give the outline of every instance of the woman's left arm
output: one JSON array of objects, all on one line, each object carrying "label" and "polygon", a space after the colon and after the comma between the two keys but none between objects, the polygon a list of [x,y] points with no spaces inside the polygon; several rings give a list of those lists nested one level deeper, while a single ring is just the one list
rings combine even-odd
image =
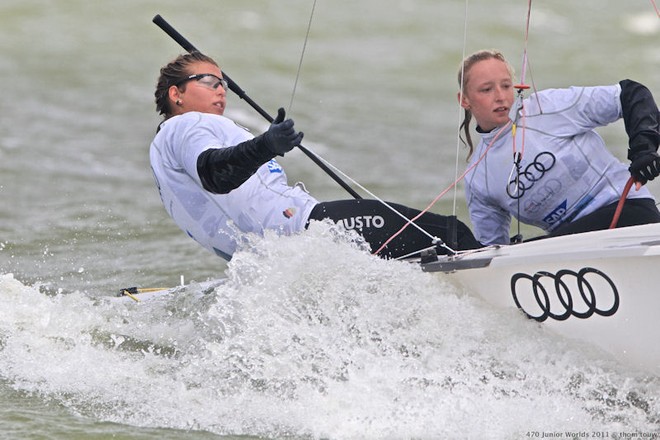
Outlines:
[{"label": "woman's left arm", "polygon": [[620,82],[621,91],[620,97],[625,128],[629,138],[628,158],[631,162],[630,170],[631,174],[636,181],[642,184],[660,175],[660,157],[657,152],[660,141],[660,113],[652,95],[648,88],[637,82],[627,79]]}]

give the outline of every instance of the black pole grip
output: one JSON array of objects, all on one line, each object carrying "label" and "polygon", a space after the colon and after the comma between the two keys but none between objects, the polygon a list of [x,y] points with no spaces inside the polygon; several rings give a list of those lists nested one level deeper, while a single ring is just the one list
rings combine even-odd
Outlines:
[{"label": "black pole grip", "polygon": [[151,20],[164,31],[173,39],[183,47],[186,51],[191,52],[198,51],[192,43],[191,43],[177,31],[164,19],[158,14]]}]

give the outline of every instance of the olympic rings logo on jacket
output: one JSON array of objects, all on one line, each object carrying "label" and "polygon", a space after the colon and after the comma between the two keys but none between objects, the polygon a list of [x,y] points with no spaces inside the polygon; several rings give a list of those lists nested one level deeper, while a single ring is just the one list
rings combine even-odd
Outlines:
[{"label": "olympic rings logo on jacket", "polygon": [[532,188],[535,182],[539,181],[544,176],[546,172],[553,168],[556,162],[556,157],[550,152],[545,151],[538,154],[530,164],[529,163],[522,172],[517,172],[516,175],[509,183],[506,190],[508,195],[513,199],[517,199],[523,196],[528,189]]}]

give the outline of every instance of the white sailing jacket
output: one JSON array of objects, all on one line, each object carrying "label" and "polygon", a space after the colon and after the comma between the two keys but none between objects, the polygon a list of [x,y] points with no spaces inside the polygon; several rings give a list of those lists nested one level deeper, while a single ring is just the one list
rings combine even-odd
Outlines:
[{"label": "white sailing jacket", "polygon": [[150,147],[150,162],[163,204],[169,214],[180,228],[204,247],[229,261],[243,233],[255,233],[262,234],[265,229],[272,229],[288,235],[304,229],[311,210],[318,202],[299,185],[289,187],[284,171],[274,159],[264,164],[247,181],[227,194],[215,194],[203,189],[197,170],[197,159],[202,152],[211,148],[226,148],[253,138],[252,134],[226,117],[206,113],[190,112],[169,119],[162,124]]},{"label": "white sailing jacket", "polygon": [[[574,87],[566,89],[550,89],[533,94],[523,101],[524,117],[519,113],[514,147],[511,123],[500,132],[500,128],[481,134],[482,138],[471,157],[466,176],[466,197],[475,236],[482,244],[509,244],[511,216],[517,217],[521,222],[537,226],[549,233],[565,222],[570,222],[619,200],[630,174],[627,166],[614,157],[594,128],[612,123],[622,117],[620,97],[621,88],[618,84],[612,86],[590,87]],[[629,198],[653,198],[645,186],[640,191],[630,190]],[[515,153],[522,153],[518,181],[513,159]]]}]

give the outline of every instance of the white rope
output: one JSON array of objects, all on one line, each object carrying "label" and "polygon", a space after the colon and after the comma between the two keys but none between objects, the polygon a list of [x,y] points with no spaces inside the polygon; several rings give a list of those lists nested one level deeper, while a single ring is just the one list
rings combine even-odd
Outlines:
[{"label": "white rope", "polygon": [[309,21],[305,38],[300,58],[295,80],[288,109],[287,113],[291,115],[291,111],[299,79],[307,44],[309,37],[316,4],[316,0],[314,0],[311,11]]},{"label": "white rope", "polygon": [[[464,65],[463,61],[466,56],[467,33],[468,23],[468,0],[465,0],[464,34],[463,39],[463,43],[461,63],[461,82],[459,92],[457,134],[456,143],[455,166],[455,175],[454,182],[458,182],[459,170],[459,166],[460,146],[461,142],[460,137],[461,115],[463,95],[464,77]],[[457,191],[458,185],[455,185],[453,193],[453,207],[452,212],[454,216],[456,216],[457,204]]]},{"label": "white rope", "polygon": [[[329,167],[362,190],[375,200],[381,203],[405,221],[407,225],[411,225],[434,242],[447,249],[452,252],[456,252],[450,248],[439,238],[434,236],[409,219],[393,207],[370,191],[355,180],[316,153],[311,152],[320,160]],[[305,52],[310,33],[312,23],[317,0],[314,0],[311,12],[307,30],[303,46],[288,110],[289,114],[291,111],[302,67]],[[463,53],[465,57],[465,50],[467,35],[467,6],[468,1],[466,0],[465,29]],[[456,165],[456,178],[458,178],[458,146],[457,144]],[[456,189],[454,192],[454,215],[456,211]],[[414,252],[408,255],[417,254],[422,250]],[[460,125],[460,111],[459,113],[459,127]]]},{"label": "white rope", "polygon": [[[440,239],[432,235],[412,221],[386,202],[363,186],[358,182],[316,153],[313,154],[329,167],[356,186],[362,190],[374,199],[381,203],[400,217],[407,223],[413,226],[429,238],[435,241]],[[306,148],[309,150],[309,147]]]}]

